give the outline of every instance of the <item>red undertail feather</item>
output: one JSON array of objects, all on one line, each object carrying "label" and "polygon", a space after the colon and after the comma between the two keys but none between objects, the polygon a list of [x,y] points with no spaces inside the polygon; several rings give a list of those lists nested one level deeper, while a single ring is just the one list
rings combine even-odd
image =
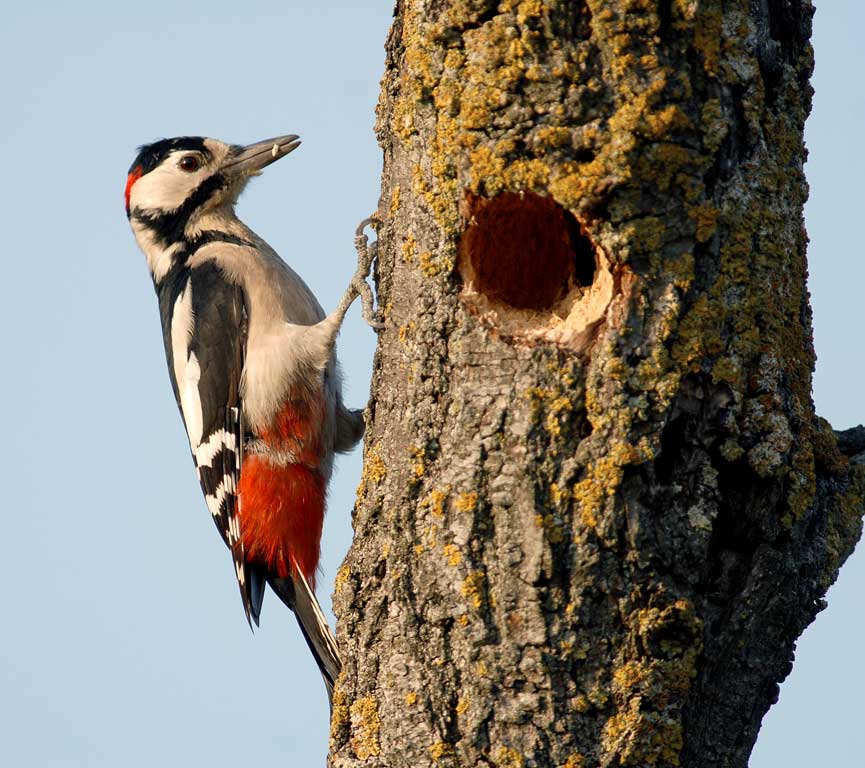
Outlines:
[{"label": "red undertail feather", "polygon": [[246,455],[242,466],[239,484],[239,509],[241,536],[247,561],[265,565],[269,572],[287,579],[296,563],[314,590],[325,506],[326,487],[324,479],[318,471],[324,413],[323,398],[310,407],[308,401],[290,401],[282,410],[270,430],[261,433],[260,437],[271,449],[290,452],[297,463],[282,464],[273,462],[264,454]]}]

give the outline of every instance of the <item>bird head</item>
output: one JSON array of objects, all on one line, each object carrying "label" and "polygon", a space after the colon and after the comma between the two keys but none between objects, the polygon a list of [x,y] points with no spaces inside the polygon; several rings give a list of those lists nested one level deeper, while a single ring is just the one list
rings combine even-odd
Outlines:
[{"label": "bird head", "polygon": [[232,145],[211,138],[195,137],[180,137],[160,140],[141,147],[128,173],[125,192],[126,210],[128,218],[139,216],[145,219],[183,214],[188,218],[192,213],[234,203],[250,178],[260,173],[263,168],[294,150],[300,143],[298,135],[288,135],[269,139],[245,146]]}]

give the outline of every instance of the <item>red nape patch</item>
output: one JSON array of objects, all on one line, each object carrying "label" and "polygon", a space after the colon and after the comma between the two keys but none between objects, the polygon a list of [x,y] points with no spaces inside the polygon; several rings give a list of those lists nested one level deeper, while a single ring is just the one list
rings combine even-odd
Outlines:
[{"label": "red nape patch", "polygon": [[125,190],[125,204],[127,215],[130,211],[130,197],[132,188],[136,182],[143,174],[141,166],[136,166],[128,175]]},{"label": "red nape patch", "polygon": [[239,485],[239,510],[241,537],[248,561],[265,565],[269,571],[287,579],[292,569],[292,563],[296,563],[312,587],[315,588],[315,571],[319,560],[320,542],[325,506],[325,482],[319,473],[299,464],[277,465],[260,456],[252,455],[245,458],[242,467]]}]

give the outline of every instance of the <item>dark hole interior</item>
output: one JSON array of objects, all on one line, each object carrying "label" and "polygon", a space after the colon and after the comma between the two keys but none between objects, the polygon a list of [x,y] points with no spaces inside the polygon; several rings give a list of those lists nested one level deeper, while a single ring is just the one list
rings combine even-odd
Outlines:
[{"label": "dark hole interior", "polygon": [[595,271],[594,247],[573,215],[549,198],[529,193],[522,194],[506,192],[492,198],[472,197],[468,199],[468,225],[460,239],[460,260],[463,270],[469,269],[475,288],[487,297],[520,309],[546,310],[551,308],[575,286],[587,286],[592,283]]}]

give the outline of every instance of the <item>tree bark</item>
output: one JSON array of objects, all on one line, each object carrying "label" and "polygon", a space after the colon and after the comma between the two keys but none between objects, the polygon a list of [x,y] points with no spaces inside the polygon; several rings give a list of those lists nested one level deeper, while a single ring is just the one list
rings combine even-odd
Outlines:
[{"label": "tree bark", "polygon": [[[337,577],[335,607],[345,667],[334,696],[331,766],[558,766],[746,766],[761,720],[790,670],[795,640],[822,607],[822,597],[861,534],[863,467],[843,454],[829,425],[815,416],[811,397],[812,347],[802,208],[807,194],[802,133],[811,98],[811,0],[399,0],[389,38],[376,128],[384,153],[378,286],[386,321],[376,355],[363,475],[354,515],[355,541]],[[841,447],[863,443],[851,432]]]}]

